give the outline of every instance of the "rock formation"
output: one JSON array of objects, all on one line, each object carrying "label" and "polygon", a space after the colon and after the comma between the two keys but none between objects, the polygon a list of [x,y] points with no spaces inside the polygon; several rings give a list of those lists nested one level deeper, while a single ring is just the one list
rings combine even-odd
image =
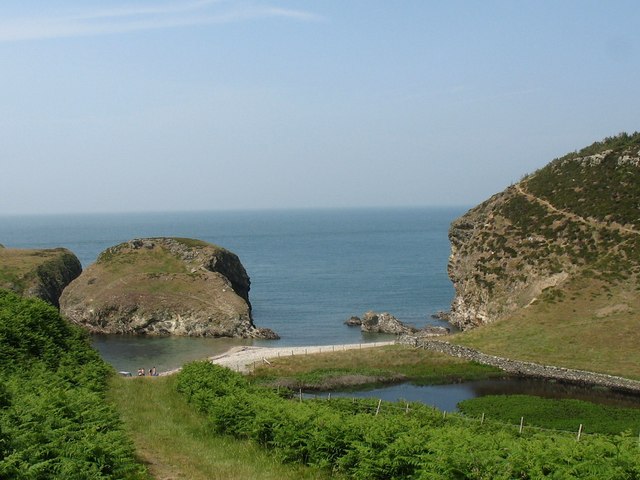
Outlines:
[{"label": "rock formation", "polygon": [[360,326],[362,332],[371,333],[380,333],[400,335],[405,335],[412,334],[422,337],[437,336],[449,334],[449,329],[443,327],[429,326],[422,329],[418,329],[402,322],[388,312],[379,313],[371,311],[367,311],[361,318],[357,316],[352,316],[343,323],[349,327]]},{"label": "rock formation", "polygon": [[388,312],[379,313],[371,311],[369,311],[362,316],[361,323],[361,331],[369,333],[379,333],[396,334],[396,335],[412,333],[416,331],[415,327],[411,327],[404,324]]},{"label": "rock formation", "polygon": [[70,282],[80,275],[82,268],[79,260],[74,254],[65,248],[45,249],[18,249],[6,248],[0,245],[0,288],[11,290],[23,296],[40,298],[59,308],[59,300],[63,290]]},{"label": "rock formation", "polygon": [[[452,223],[449,233],[452,248],[447,271],[456,289],[449,320],[460,328],[466,329],[498,320],[537,302],[559,302],[565,294],[565,286],[579,279],[589,285],[598,282],[601,289],[617,283],[632,292],[640,282],[640,218],[638,207],[640,203],[640,134],[621,134],[560,158],[477,206]],[[580,295],[580,288],[573,287],[575,297]]]},{"label": "rock formation", "polygon": [[61,311],[69,319],[95,333],[135,334],[257,338],[278,338],[272,330],[256,328],[253,324],[249,299],[250,279],[237,256],[226,249],[199,240],[175,238],[149,238],[129,241],[106,249],[90,267],[64,291],[61,300]]}]

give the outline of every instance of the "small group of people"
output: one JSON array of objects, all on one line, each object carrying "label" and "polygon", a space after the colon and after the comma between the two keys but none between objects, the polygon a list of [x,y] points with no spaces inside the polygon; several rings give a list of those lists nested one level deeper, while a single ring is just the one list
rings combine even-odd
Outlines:
[{"label": "small group of people", "polygon": [[148,372],[146,372],[144,368],[139,368],[137,372],[138,377],[139,376],[158,376],[158,374],[155,366],[148,370]]}]

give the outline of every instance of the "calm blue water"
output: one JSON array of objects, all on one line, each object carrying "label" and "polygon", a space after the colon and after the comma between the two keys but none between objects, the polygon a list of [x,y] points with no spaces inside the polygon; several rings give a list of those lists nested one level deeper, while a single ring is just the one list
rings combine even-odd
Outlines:
[{"label": "calm blue water", "polygon": [[[433,406],[444,411],[457,411],[459,402],[470,399],[490,395],[528,395],[554,399],[577,399],[598,404],[630,408],[640,408],[640,399],[634,395],[591,388],[584,386],[571,385],[537,379],[521,378],[511,378],[507,379],[482,380],[451,384],[439,385],[415,385],[408,383],[351,391],[337,392],[330,393],[333,397],[361,398],[371,398],[394,402],[396,401],[419,402]],[[308,393],[306,397],[315,398],[328,398],[328,393]]]},{"label": "calm blue water", "polygon": [[[30,216],[0,216],[0,243],[12,248],[34,248],[67,247],[79,257],[84,267],[94,262],[100,252],[110,246],[138,237],[173,236],[197,238],[223,246],[239,256],[252,280],[250,295],[256,325],[271,328],[280,334],[282,340],[267,342],[271,345],[293,345],[346,343],[375,340],[343,325],[343,321],[352,315],[360,315],[368,310],[389,311],[401,320],[419,326],[438,322],[429,318],[435,311],[448,309],[454,293],[447,275],[446,266],[450,248],[447,236],[449,224],[467,209],[447,208],[272,211],[258,212],[220,212],[90,215]],[[202,339],[144,339],[96,336],[95,345],[116,368],[134,369],[141,363],[152,362],[170,367],[180,363],[182,354],[195,355],[217,349],[224,349],[238,341]]]}]

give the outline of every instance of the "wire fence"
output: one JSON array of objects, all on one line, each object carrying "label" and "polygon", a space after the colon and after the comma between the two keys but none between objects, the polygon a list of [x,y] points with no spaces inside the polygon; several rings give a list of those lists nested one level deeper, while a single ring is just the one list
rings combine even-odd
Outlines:
[{"label": "wire fence", "polygon": [[[360,413],[370,414],[376,416],[391,412],[395,414],[402,413],[407,415],[416,414],[430,417],[441,416],[441,421],[458,422],[483,426],[493,426],[509,430],[514,429],[520,435],[536,432],[544,432],[556,435],[572,436],[578,441],[587,436],[592,437],[605,437],[610,438],[612,434],[592,433],[585,432],[585,425],[577,423],[575,430],[568,430],[548,428],[527,424],[525,417],[521,416],[518,424],[512,423],[489,417],[484,413],[479,417],[463,415],[463,413],[442,411],[435,407],[419,402],[405,402],[401,401],[391,402],[380,399],[356,397],[334,396],[332,397],[330,393],[326,396],[305,393],[300,389],[297,395],[297,401],[330,401],[338,399],[345,400],[351,400],[353,404],[353,409]],[[628,437],[632,441],[636,442],[640,449],[640,429],[637,438]],[[633,431],[635,427],[628,430]]]}]

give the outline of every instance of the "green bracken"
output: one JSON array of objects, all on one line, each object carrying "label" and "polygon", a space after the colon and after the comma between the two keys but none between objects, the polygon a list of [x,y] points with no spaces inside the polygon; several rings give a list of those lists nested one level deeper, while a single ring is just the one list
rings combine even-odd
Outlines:
[{"label": "green bracken", "polygon": [[0,291],[0,479],[147,479],[145,471],[135,460],[132,446],[122,430],[117,413],[105,402],[106,380],[112,371],[90,346],[84,333],[62,319],[56,309],[40,300],[24,299],[5,291]]},{"label": "green bracken", "polygon": [[176,387],[195,408],[207,417],[211,437],[222,434],[253,441],[269,451],[282,462],[305,464],[359,479],[463,479],[564,478],[637,478],[640,473],[640,458],[637,454],[637,439],[628,435],[612,436],[585,436],[577,443],[575,435],[558,432],[542,432],[531,429],[519,433],[517,428],[499,423],[474,421],[454,414],[446,416],[433,408],[418,404],[403,405],[365,400],[335,399],[329,401],[285,399],[272,390],[252,385],[239,375],[209,363],[199,362],[186,365],[179,375]]}]

